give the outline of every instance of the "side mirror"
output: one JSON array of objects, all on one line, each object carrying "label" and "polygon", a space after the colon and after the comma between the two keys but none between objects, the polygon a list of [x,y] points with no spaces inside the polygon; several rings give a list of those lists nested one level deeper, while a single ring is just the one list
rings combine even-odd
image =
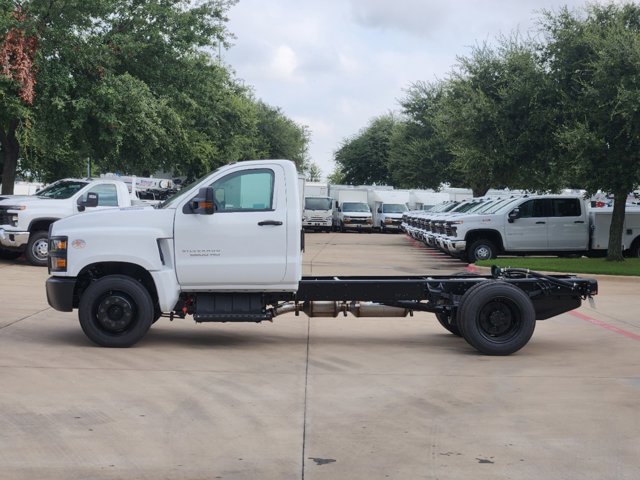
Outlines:
[{"label": "side mirror", "polygon": [[508,213],[508,221],[509,223],[513,223],[516,219],[520,218],[520,213],[519,208],[515,208],[515,209]]},{"label": "side mirror", "polygon": [[378,211],[376,212],[381,214],[382,212],[382,208],[380,207],[376,210]]},{"label": "side mirror", "polygon": [[83,212],[88,207],[93,208],[98,206],[99,200],[99,194],[95,192],[87,192],[87,198],[83,200],[83,197],[79,197],[77,201],[78,211]]},{"label": "side mirror", "polygon": [[197,197],[193,198],[189,203],[189,205],[193,213],[204,215],[210,215],[214,213],[214,199],[213,188],[210,186],[200,188],[199,192]]}]

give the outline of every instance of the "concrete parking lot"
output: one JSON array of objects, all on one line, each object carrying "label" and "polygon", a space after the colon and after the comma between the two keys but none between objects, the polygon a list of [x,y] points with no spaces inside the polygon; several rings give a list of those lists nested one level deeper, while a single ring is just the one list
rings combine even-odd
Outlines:
[{"label": "concrete parking lot", "polygon": [[[508,357],[482,357],[463,340],[446,332],[429,313],[401,319],[280,317],[266,324],[196,324],[190,320],[160,320],[134,349],[106,349],[93,346],[83,335],[75,313],[61,313],[48,308],[43,290],[47,272],[21,261],[0,263],[0,479],[333,479],[553,479],[640,479],[640,279],[599,278],[600,290],[595,309],[590,306],[538,323],[532,340],[524,349]],[[465,270],[465,264],[418,245],[401,234],[306,234],[305,274],[367,275],[450,274]]]}]

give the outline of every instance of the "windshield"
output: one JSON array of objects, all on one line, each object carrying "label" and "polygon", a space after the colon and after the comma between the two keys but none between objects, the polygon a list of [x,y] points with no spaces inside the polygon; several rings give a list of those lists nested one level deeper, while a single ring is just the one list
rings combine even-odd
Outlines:
[{"label": "windshield", "polygon": [[309,197],[305,199],[305,209],[310,210],[329,210],[333,207],[331,205],[332,201],[331,198],[319,198]]},{"label": "windshield", "polygon": [[383,204],[383,208],[382,209],[383,213],[402,213],[408,210],[405,204]]},{"label": "windshield", "polygon": [[517,197],[513,198],[505,199],[497,203],[490,208],[484,213],[491,214],[495,213],[504,207],[511,204],[515,202],[520,198]]},{"label": "windshield", "polygon": [[343,212],[370,212],[368,205],[366,203],[347,202],[343,203],[342,208]]},{"label": "windshield", "polygon": [[194,181],[182,186],[179,191],[172,195],[162,202],[157,205],[156,208],[168,208],[174,206],[176,202],[192,188],[192,187],[200,182],[210,174],[206,174]]},{"label": "windshield", "polygon": [[36,193],[35,196],[42,198],[59,199],[68,199],[88,184],[88,182],[69,180],[60,180],[50,185]]},{"label": "windshield", "polygon": [[509,202],[500,206],[500,208],[496,209],[496,211],[491,213],[500,213],[500,214],[504,213],[514,207],[516,203],[517,203],[524,198],[526,198],[526,196],[524,197],[517,197],[513,199]]}]

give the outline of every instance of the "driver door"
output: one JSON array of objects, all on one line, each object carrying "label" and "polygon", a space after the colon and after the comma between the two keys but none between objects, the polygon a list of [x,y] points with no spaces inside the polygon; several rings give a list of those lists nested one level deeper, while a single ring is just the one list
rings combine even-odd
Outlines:
[{"label": "driver door", "polygon": [[276,284],[282,281],[286,272],[286,228],[286,202],[284,172],[281,166],[275,165],[262,168],[243,168],[240,162],[238,168],[213,182],[215,211],[211,216],[192,213],[189,207],[190,197],[176,211],[174,236],[175,242],[176,269],[179,283],[186,289],[202,289],[235,290],[263,285]]}]

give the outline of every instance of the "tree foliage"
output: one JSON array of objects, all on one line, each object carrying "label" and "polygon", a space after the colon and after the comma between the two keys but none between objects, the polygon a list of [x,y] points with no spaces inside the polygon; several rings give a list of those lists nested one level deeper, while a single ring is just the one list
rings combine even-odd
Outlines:
[{"label": "tree foliage", "polygon": [[431,84],[419,82],[409,88],[407,95],[401,102],[403,110],[403,119],[399,121],[392,134],[388,165],[394,185],[407,188],[425,188],[438,189],[442,184],[447,182],[461,184],[461,180],[452,163],[454,157],[449,150],[443,136],[438,133],[436,121],[437,113],[442,107],[441,103],[443,99],[443,83]]},{"label": "tree foliage", "polygon": [[609,241],[608,260],[622,260],[621,246],[625,204],[628,193],[635,189],[640,180],[640,6],[634,4],[616,5],[601,5],[594,4],[589,6],[584,16],[564,8],[559,14],[545,13],[544,25],[547,36],[544,52],[550,74],[558,86],[565,115],[563,123],[557,133],[560,145],[564,150],[568,172],[577,184],[582,185],[591,193],[601,189],[615,195],[614,208]]},{"label": "tree foliage", "polygon": [[346,140],[335,154],[335,160],[344,184],[370,184],[389,185],[392,181],[388,166],[392,138],[397,122],[394,115],[390,114],[374,118],[367,127],[354,137]]},{"label": "tree foliage", "polygon": [[95,173],[110,171],[142,175],[161,169],[194,178],[224,163],[263,157],[292,158],[302,169],[306,160],[309,131],[288,118],[279,110],[254,99],[251,91],[238,83],[228,69],[213,60],[209,52],[228,45],[230,35],[226,26],[226,11],[237,0],[151,0],[147,1],[115,0],[27,0],[12,2],[3,1],[0,17],[5,35],[1,51],[15,50],[17,44],[35,47],[23,51],[34,58],[29,70],[35,84],[32,102],[26,101],[22,92],[26,83],[3,63],[0,73],[0,102],[3,106],[0,121],[4,193],[11,191],[16,170],[33,174],[44,180],[52,180],[64,175],[81,175],[90,160]]},{"label": "tree foliage", "polygon": [[442,182],[472,188],[475,195],[483,195],[488,189],[505,187],[535,191],[553,191],[564,187],[584,188],[590,193],[602,190],[614,194],[615,200],[607,258],[620,260],[625,203],[627,196],[640,182],[640,6],[633,3],[619,5],[614,3],[606,5],[590,4],[580,11],[542,12],[540,24],[542,37],[538,43],[515,36],[498,39],[496,48],[485,44],[472,49],[469,56],[461,57],[449,77],[435,84],[418,82],[411,86],[400,103],[403,115],[393,128],[390,143],[373,152],[371,139],[373,124],[345,142],[334,156],[339,167],[333,175],[359,182],[391,178],[395,186],[436,188]]}]

